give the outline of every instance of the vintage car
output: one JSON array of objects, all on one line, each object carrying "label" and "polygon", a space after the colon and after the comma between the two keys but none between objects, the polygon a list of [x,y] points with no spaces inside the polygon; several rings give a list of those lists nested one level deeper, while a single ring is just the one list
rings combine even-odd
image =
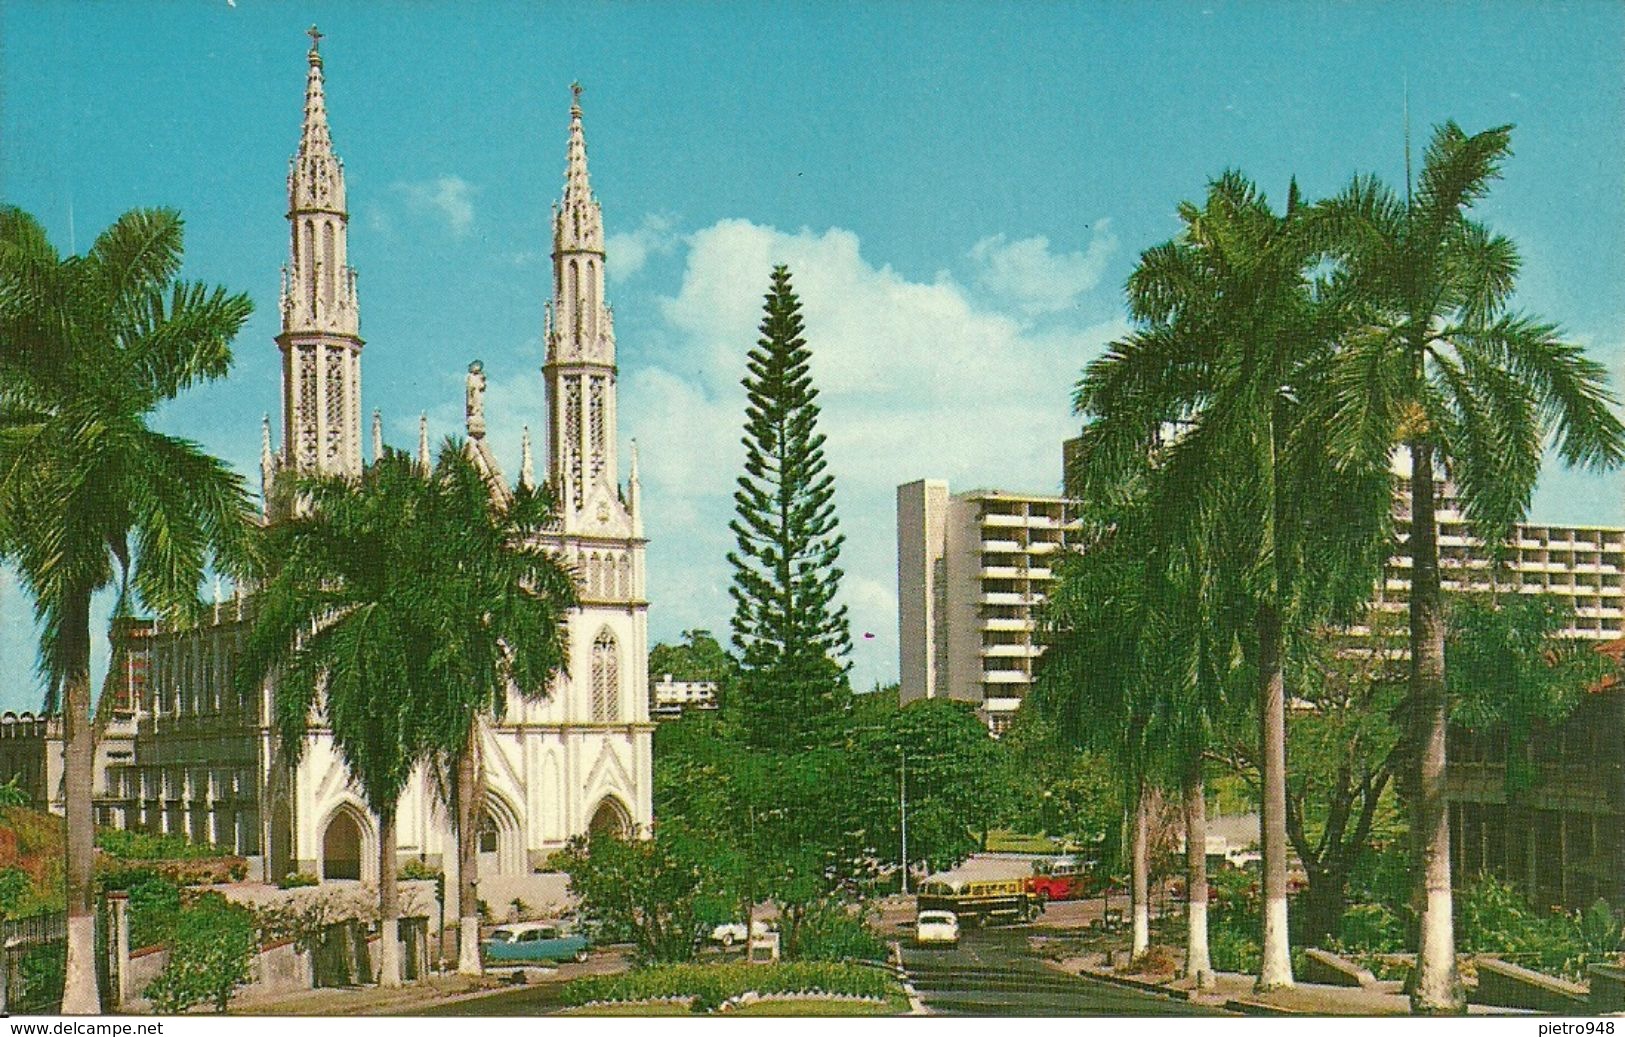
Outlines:
[{"label": "vintage car", "polygon": [[[726,948],[730,948],[737,943],[741,944],[745,942],[746,928],[744,921],[735,921],[716,925],[709,934],[710,941],[721,945]],[[772,931],[772,926],[766,921],[757,918],[752,924],[751,929],[754,936],[761,937]]]},{"label": "vintage car", "polygon": [[959,929],[957,917],[952,912],[933,910],[919,912],[916,920],[914,939],[918,945],[930,945],[934,944],[957,945],[959,941]]},{"label": "vintage car", "polygon": [[482,959],[486,966],[499,968],[512,966],[544,964],[567,960],[586,961],[590,943],[585,936],[559,924],[530,922],[503,925],[493,930],[480,944]]}]

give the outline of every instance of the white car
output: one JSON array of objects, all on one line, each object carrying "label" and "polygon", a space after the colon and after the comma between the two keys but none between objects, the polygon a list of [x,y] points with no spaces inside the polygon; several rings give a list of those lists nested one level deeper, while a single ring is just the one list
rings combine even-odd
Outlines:
[{"label": "white car", "polygon": [[[709,938],[712,942],[719,943],[726,948],[730,948],[737,943],[745,943],[746,927],[743,921],[718,924],[711,932]],[[764,936],[773,930],[766,921],[758,919],[752,923],[751,930],[755,936]]]},{"label": "white car", "polygon": [[957,945],[959,941],[959,927],[957,917],[954,913],[945,911],[925,911],[918,914],[915,926],[915,942],[920,945],[935,944]]}]

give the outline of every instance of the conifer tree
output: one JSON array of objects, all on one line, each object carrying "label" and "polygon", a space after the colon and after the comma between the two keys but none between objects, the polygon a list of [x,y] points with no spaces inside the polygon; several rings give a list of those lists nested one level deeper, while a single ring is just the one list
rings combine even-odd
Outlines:
[{"label": "conifer tree", "polygon": [[844,536],[838,533],[833,495],[834,483],[823,454],[824,436],[817,431],[819,408],[809,369],[810,353],[787,266],[774,267],[758,344],[748,355],[746,379],[745,470],[736,483],[736,518],[730,523],[738,548],[728,555],[733,571],[733,641],[743,657],[741,677],[730,709],[747,744],[761,749],[800,750],[827,743],[845,709],[849,690],[845,657],[851,649],[846,610],[834,602],[843,573],[837,564]]}]

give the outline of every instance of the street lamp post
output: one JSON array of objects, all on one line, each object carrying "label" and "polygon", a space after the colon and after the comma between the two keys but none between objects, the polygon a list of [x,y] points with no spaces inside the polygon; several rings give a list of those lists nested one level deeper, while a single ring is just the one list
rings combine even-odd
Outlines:
[{"label": "street lamp post", "polygon": [[900,817],[902,880],[902,892],[906,895],[909,891],[909,877],[907,835],[906,767],[906,756],[900,744],[897,746],[900,760]]}]

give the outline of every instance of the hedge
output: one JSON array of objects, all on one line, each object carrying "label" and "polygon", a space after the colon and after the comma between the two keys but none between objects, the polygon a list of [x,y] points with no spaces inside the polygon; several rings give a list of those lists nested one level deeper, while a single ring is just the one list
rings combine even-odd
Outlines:
[{"label": "hedge", "polygon": [[731,964],[721,965],[678,964],[652,966],[617,975],[584,977],[565,984],[561,994],[566,1005],[574,1007],[596,1002],[618,1002],[692,997],[694,1011],[712,1011],[729,999],[753,991],[763,996],[808,993],[889,999],[901,995],[901,988],[891,974],[883,970],[849,963],[793,962],[768,965]]}]

